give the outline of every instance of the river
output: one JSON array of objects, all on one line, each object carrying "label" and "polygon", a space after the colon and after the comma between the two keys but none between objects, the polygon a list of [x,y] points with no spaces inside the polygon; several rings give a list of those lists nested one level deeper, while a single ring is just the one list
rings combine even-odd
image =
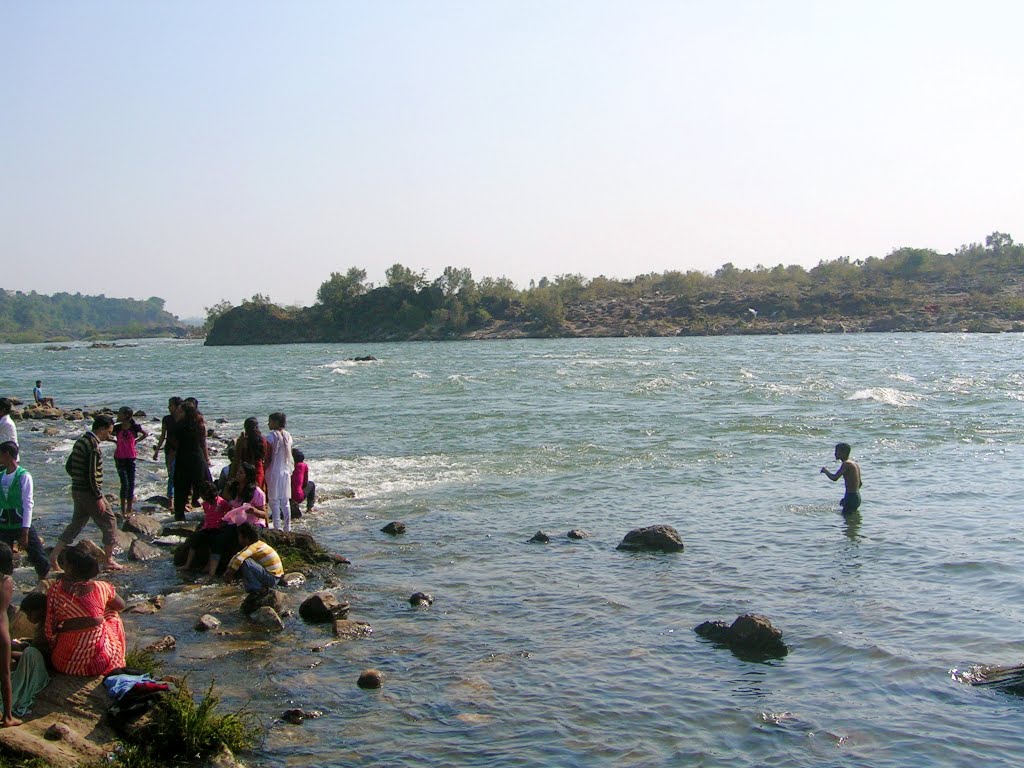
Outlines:
[{"label": "river", "polygon": [[[1021,515],[1014,494],[1024,453],[1022,335],[840,335],[212,347],[189,341],[143,340],[125,348],[48,350],[42,345],[0,346],[6,391],[28,400],[36,378],[61,406],[128,406],[162,416],[168,395],[197,396],[209,422],[225,437],[237,434],[245,417],[281,410],[327,499],[299,525],[352,560],[338,592],[353,603],[352,617],[372,623],[374,636],[313,653],[306,648],[323,630],[288,623],[299,639],[235,659],[235,672],[199,656],[168,661],[194,668],[194,689],[211,676],[228,677],[229,699],[275,715],[292,705],[325,712],[301,727],[276,725],[250,763],[263,765],[516,766],[906,766],[1015,764],[1024,750],[1024,700],[954,682],[950,668],[1024,661]],[[60,435],[48,437],[20,421],[25,464],[35,475],[38,526],[51,542],[70,512],[62,463],[81,424],[60,424]],[[706,619],[733,619],[745,611],[766,614],[784,633],[791,654],[769,662],[745,661],[698,638],[691,629]],[[819,474],[839,440],[851,443],[864,477],[862,513],[847,521],[837,512],[842,487]],[[627,554],[614,549],[628,530],[657,522],[675,526],[687,544],[679,555]],[[142,461],[139,497],[161,492],[163,464]],[[362,692],[353,682],[370,665],[386,673],[384,689]],[[411,609],[405,599],[419,589],[437,597],[429,610]],[[407,534],[393,539],[378,530],[391,519],[407,523]],[[539,529],[554,537],[548,545],[525,543]],[[580,542],[564,537],[572,527],[592,534]],[[108,459],[108,490],[117,490],[112,459]]]}]

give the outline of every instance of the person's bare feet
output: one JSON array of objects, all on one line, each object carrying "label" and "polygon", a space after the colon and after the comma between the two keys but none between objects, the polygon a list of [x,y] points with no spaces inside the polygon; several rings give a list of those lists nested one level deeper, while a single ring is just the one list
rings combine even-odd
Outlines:
[{"label": "person's bare feet", "polygon": [[125,567],[115,561],[109,559],[104,565],[104,571],[123,571]]}]

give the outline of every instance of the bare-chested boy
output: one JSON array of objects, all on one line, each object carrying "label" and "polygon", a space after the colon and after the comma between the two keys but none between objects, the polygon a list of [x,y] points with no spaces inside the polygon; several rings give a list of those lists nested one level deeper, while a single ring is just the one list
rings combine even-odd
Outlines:
[{"label": "bare-chested boy", "polygon": [[834,473],[829,472],[827,468],[823,466],[820,471],[833,481],[844,478],[845,484],[845,494],[839,503],[843,515],[851,515],[859,509],[861,503],[860,488],[862,487],[861,470],[858,464],[850,458],[852,448],[849,444],[840,442],[835,447],[834,457],[841,462],[840,468]]}]

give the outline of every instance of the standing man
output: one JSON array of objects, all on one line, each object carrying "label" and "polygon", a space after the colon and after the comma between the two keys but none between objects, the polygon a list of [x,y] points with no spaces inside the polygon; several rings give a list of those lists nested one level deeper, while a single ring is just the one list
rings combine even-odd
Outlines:
[{"label": "standing man", "polygon": [[0,442],[0,465],[5,471],[0,477],[0,541],[27,552],[28,558],[35,569],[39,580],[45,579],[50,569],[50,564],[38,534],[32,525],[33,499],[33,481],[31,475],[19,465],[19,447],[14,441]]},{"label": "standing man", "polygon": [[0,397],[0,443],[10,441],[16,443],[18,442],[17,431],[16,427],[10,414],[13,407],[12,401],[8,398],[4,397]]},{"label": "standing man", "polygon": [[174,426],[177,415],[182,403],[182,398],[175,396],[168,399],[168,414],[163,417],[161,423],[161,430],[158,441],[153,453],[153,460],[157,460],[161,447],[164,447],[165,459],[165,466],[167,470],[167,494],[169,502],[169,507],[173,509],[174,489],[173,483],[176,447],[176,438],[174,434]]},{"label": "standing man", "polygon": [[53,408],[55,406],[55,402],[53,398],[43,396],[41,388],[41,380],[36,380],[34,389],[33,390],[35,404]]},{"label": "standing man", "polygon": [[91,429],[79,438],[74,445],[64,467],[71,478],[73,509],[72,520],[60,536],[51,554],[51,565],[57,568],[59,555],[75,540],[90,517],[101,530],[106,558],[104,566],[106,570],[124,570],[114,559],[113,555],[116,518],[106,503],[102,489],[103,471],[100,443],[111,439],[114,423],[110,416],[100,414],[94,418]]}]

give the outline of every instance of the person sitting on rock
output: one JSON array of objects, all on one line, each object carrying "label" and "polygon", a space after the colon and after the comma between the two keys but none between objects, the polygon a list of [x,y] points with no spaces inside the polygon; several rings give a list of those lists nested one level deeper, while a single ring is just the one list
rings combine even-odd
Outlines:
[{"label": "person sitting on rock", "polygon": [[52,408],[56,407],[55,404],[54,398],[45,396],[43,396],[41,388],[42,380],[36,380],[33,392],[34,400],[37,405]]},{"label": "person sitting on rock", "polygon": [[237,530],[238,542],[244,548],[232,558],[224,574],[224,581],[230,583],[237,575],[241,576],[245,590],[248,594],[264,595],[277,585],[284,574],[281,558],[271,546],[260,539],[257,527],[250,523],[242,523]]},{"label": "person sitting on rock", "polygon": [[208,551],[207,575],[211,577],[215,576],[220,557],[219,542],[222,532],[224,515],[232,509],[232,505],[218,494],[214,483],[205,480],[200,486],[200,495],[203,500],[204,520],[202,526],[189,537],[186,561],[178,570],[187,571],[191,569],[197,550],[204,550]]},{"label": "person sitting on rock", "polygon": [[124,667],[126,646],[124,628],[119,614],[126,606],[111,584],[96,579],[100,567],[85,541],[64,550],[64,576],[53,584],[47,594],[46,636],[51,648],[51,659],[54,669],[63,674],[85,676],[104,675],[120,667]]}]

